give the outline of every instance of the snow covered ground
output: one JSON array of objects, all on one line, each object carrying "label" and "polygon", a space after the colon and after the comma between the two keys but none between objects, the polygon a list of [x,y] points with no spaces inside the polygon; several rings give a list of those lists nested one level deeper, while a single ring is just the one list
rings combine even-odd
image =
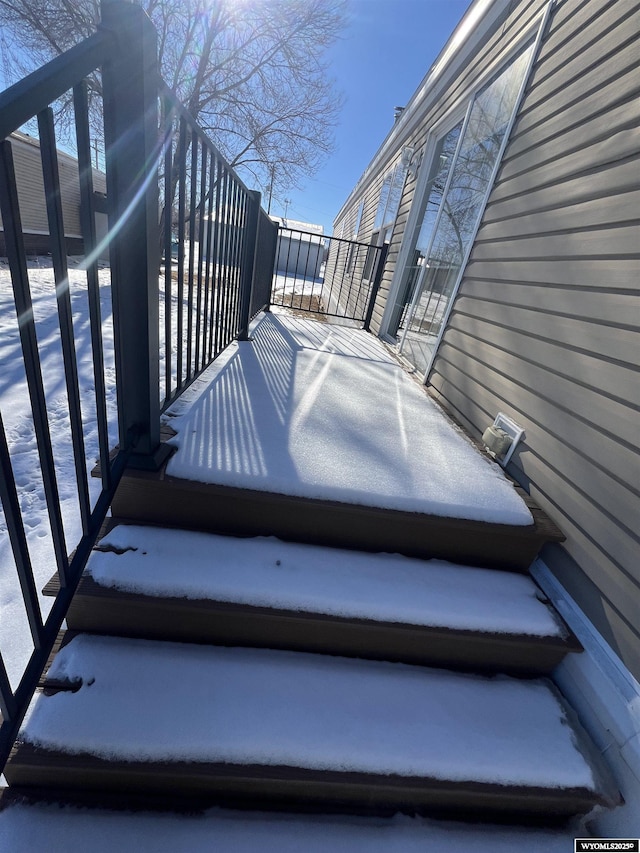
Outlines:
[{"label": "snow covered ground", "polygon": [[[31,409],[21,355],[19,332],[7,262],[0,259],[0,409],[8,441],[38,591],[55,571],[55,561]],[[36,258],[29,261],[29,276],[55,463],[67,549],[72,551],[82,534],[77,495],[66,390],[63,371],[53,272],[50,259]],[[33,649],[4,516],[0,506],[0,645],[11,682],[15,687]],[[94,381],[85,272],[69,258],[69,280],[77,354],[81,402],[88,469],[93,468],[98,457],[98,440],[95,419]],[[110,442],[115,445],[117,438],[110,277],[109,268],[102,268],[99,273]],[[90,498],[95,502],[100,490],[100,481],[89,477]],[[45,617],[52,600],[40,596],[40,606]]]},{"label": "snow covered ground", "polygon": [[[18,324],[7,260],[0,258],[0,412],[6,433],[38,592],[55,571],[55,560],[31,408],[22,359]],[[64,378],[54,275],[50,258],[35,257],[28,260],[28,271],[49,422],[67,551],[73,551],[82,534],[73,457],[67,394]],[[16,687],[33,648],[3,512],[0,506],[0,645],[12,687]],[[95,384],[90,333],[86,274],[79,258],[70,258],[68,275],[78,367],[83,427],[88,473],[94,468],[99,456],[97,429],[95,419]],[[117,444],[117,414],[110,271],[103,263],[99,275],[105,387],[110,447]],[[164,392],[164,361],[162,344],[164,336],[164,299],[159,300],[161,352],[160,357],[161,396]],[[174,292],[172,319],[173,382],[176,374],[176,297]],[[100,481],[89,476],[89,488],[92,505],[100,494]],[[39,595],[39,603],[44,619],[51,608],[52,599]],[[185,305],[184,326],[186,331],[188,312]]]}]

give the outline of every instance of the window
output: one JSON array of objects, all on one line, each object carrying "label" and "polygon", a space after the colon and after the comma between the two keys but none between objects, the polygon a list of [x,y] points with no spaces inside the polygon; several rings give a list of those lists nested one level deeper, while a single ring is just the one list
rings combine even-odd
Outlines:
[{"label": "window", "polygon": [[355,221],[352,234],[352,239],[356,240],[358,236],[360,229],[363,215],[364,207],[364,200],[361,200],[357,210]]},{"label": "window", "polygon": [[374,224],[374,231],[383,233],[383,242],[389,242],[402,195],[407,169],[401,162],[399,162],[387,172],[383,181]]},{"label": "window", "polygon": [[419,202],[417,225],[412,236],[407,261],[402,272],[388,328],[389,334],[397,336],[402,353],[421,371],[426,372],[429,365],[487,199],[521,89],[533,52],[532,42],[474,96],[463,119],[459,120],[436,140],[426,187]]}]

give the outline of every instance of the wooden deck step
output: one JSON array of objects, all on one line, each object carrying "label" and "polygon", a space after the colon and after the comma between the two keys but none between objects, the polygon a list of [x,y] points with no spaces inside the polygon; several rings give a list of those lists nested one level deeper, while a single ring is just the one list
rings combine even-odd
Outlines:
[{"label": "wooden deck step", "polygon": [[531,511],[533,524],[522,526],[475,521],[286,495],[203,483],[171,477],[164,472],[149,472],[128,470],[122,478],[112,505],[113,515],[131,521],[239,536],[276,536],[280,539],[374,552],[388,552],[429,559],[436,558],[454,562],[519,572],[526,572],[542,547],[549,542],[560,542],[565,537],[557,527],[523,490],[519,492]]},{"label": "wooden deck step", "polygon": [[125,811],[119,813],[99,808],[52,808],[46,805],[17,802],[8,797],[0,797],[0,839],[11,853],[30,853],[41,850],[63,853],[88,850],[111,851],[187,851],[191,853],[258,853],[282,853],[295,850],[304,853],[326,853],[331,850],[352,853],[423,853],[430,851],[446,853],[483,849],[498,853],[518,851],[543,851],[547,853],[565,853],[573,848],[574,832],[570,829],[547,829],[443,822],[402,815],[390,817],[358,817],[339,815],[272,814],[217,809],[205,814],[158,814],[148,810],[131,814],[130,805],[123,803]]},{"label": "wooden deck step", "polygon": [[415,625],[255,606],[239,603],[170,597],[153,597],[106,588],[85,577],[80,583],[67,617],[67,625],[74,631],[137,638],[306,651],[371,659],[395,661],[474,671],[499,671],[526,675],[549,674],[568,652],[581,651],[581,646],[572,634],[561,636],[535,636]]},{"label": "wooden deck step", "polygon": [[200,803],[331,810],[380,811],[411,809],[421,813],[492,817],[514,821],[561,818],[589,811],[595,805],[613,802],[590,756],[578,746],[554,690],[544,680],[492,679],[400,665],[286,652],[233,649],[81,636],[62,649],[51,673],[83,681],[80,691],[40,697],[4,772],[14,791],[54,789],[66,799],[89,792],[136,797],[189,798]]},{"label": "wooden deck step", "polygon": [[110,761],[83,754],[78,755],[42,749],[23,743],[14,751],[6,773],[14,794],[46,799],[46,792],[55,790],[55,801],[82,804],[91,793],[108,806],[114,793],[131,808],[149,806],[149,797],[154,798],[156,808],[171,811],[180,807],[180,800],[188,800],[190,810],[220,807],[312,811],[320,810],[324,814],[341,813],[390,815],[401,810],[434,817],[482,821],[499,820],[513,823],[555,825],[577,815],[585,815],[597,804],[612,806],[611,802],[582,787],[560,788],[517,786],[405,776],[304,769],[288,766],[222,763]]},{"label": "wooden deck step", "polygon": [[[72,631],[151,639],[307,651],[477,671],[501,671],[526,675],[549,674],[568,652],[581,650],[580,644],[557,614],[549,608],[531,579],[480,568],[460,566],[439,561],[421,561],[397,555],[371,554],[283,542],[272,538],[239,538],[120,524],[116,520],[94,550],[67,615],[67,625]],[[49,594],[57,593],[57,576],[44,590]]]}]

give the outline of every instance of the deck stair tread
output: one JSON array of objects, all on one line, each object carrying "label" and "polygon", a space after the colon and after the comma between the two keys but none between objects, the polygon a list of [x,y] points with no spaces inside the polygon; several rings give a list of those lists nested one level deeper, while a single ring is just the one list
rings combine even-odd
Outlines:
[{"label": "deck stair tread", "polygon": [[516,488],[531,514],[532,524],[519,525],[451,517],[426,513],[278,493],[270,491],[199,482],[168,475],[164,469],[158,472],[127,470],[121,481],[112,505],[113,515],[136,523],[153,524],[237,536],[276,536],[280,539],[374,552],[387,552],[427,559],[434,558],[525,573],[545,543],[563,541],[563,533],[522,489]]},{"label": "deck stair tread", "polygon": [[[532,580],[518,575],[433,561],[425,562],[397,555],[369,554],[282,542],[273,538],[247,539],[119,524],[105,535],[91,557],[66,620],[72,630],[133,637],[305,650],[470,669],[539,673],[550,672],[568,651],[580,650],[579,643],[555,613],[546,606]],[[57,585],[53,581],[47,590],[54,595]]]},{"label": "deck stair tread", "polygon": [[564,853],[572,848],[575,832],[569,829],[558,830],[489,825],[473,826],[400,815],[389,818],[334,815],[268,814],[264,812],[241,812],[219,809],[197,814],[118,813],[108,809],[68,808],[61,810],[58,805],[7,802],[0,816],[0,846],[15,853],[31,853],[35,850],[46,850],[56,853],[87,849],[87,839],[92,838],[92,853],[111,853],[115,850],[140,853],[187,850],[191,853],[210,853],[213,849],[241,853],[287,853],[304,849],[304,853],[325,853],[329,850],[347,850],[351,853],[421,853],[432,850],[460,853],[481,849],[497,853],[513,853],[518,850]]},{"label": "deck stair tread", "polygon": [[[611,801],[591,761],[579,748],[556,693],[547,681],[481,677],[411,666],[291,652],[200,646],[80,635],[61,650],[49,674],[53,678],[82,679],[81,690],[40,697],[5,771],[10,785],[25,788],[57,784],[61,790],[109,790],[232,798],[255,797],[262,801],[342,803],[386,807],[409,807],[429,811],[483,811],[487,814],[569,816]],[[176,721],[189,718],[189,726],[179,726]]]}]

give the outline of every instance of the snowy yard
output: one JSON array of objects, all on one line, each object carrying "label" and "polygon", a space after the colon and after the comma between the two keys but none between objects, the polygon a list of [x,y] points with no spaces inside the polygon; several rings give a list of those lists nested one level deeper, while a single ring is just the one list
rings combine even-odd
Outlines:
[{"label": "snowy yard", "polygon": [[[0,411],[7,437],[38,593],[55,571],[55,560],[31,408],[22,358],[19,332],[8,265],[5,259],[0,259]],[[54,275],[50,258],[35,257],[28,260],[28,271],[44,386],[67,551],[72,552],[82,534],[58,319]],[[0,644],[11,683],[14,690],[33,648],[3,511],[0,506]],[[84,437],[88,475],[95,466],[99,455],[96,419],[95,389],[87,291],[87,277],[79,258],[70,258],[68,275],[76,346]],[[110,447],[118,442],[110,269],[103,263],[99,272],[105,386]],[[162,293],[159,302],[160,324],[160,397],[164,396],[164,297]],[[176,285],[172,297],[172,380],[175,385],[176,369]],[[89,476],[90,499],[93,506],[100,493],[100,480]],[[53,599],[39,595],[39,603],[44,618],[49,613]],[[188,324],[187,291],[186,286],[182,328],[185,339]],[[159,287],[165,286],[162,275]]]},{"label": "snowy yard", "polygon": [[[56,570],[32,415],[21,354],[18,324],[7,263],[0,259],[0,409],[9,446],[38,591]],[[76,486],[67,397],[63,371],[53,272],[50,259],[36,258],[29,261],[29,276],[55,463],[67,548],[72,551],[82,534]],[[32,650],[32,645],[4,517],[0,507],[0,644],[11,683],[15,687]],[[88,468],[93,468],[98,457],[98,439],[95,418],[94,381],[85,272],[69,258],[69,279],[77,353],[81,403]],[[117,443],[117,431],[110,278],[109,268],[99,271],[109,434],[111,444]],[[89,484],[92,502],[100,493],[100,481],[90,477]],[[53,600],[40,596],[40,605],[45,618]]]}]

